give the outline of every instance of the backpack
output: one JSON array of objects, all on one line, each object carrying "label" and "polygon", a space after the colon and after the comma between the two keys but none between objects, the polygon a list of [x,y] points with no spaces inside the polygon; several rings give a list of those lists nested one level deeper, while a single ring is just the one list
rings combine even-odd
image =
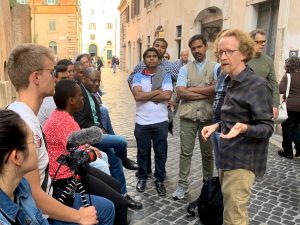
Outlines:
[{"label": "backpack", "polygon": [[190,203],[189,204],[187,208],[188,213],[187,217],[194,216],[195,216],[195,209],[198,208],[198,212],[200,219],[203,223],[205,225],[222,225],[223,223],[223,199],[219,177],[212,177],[207,179],[203,185],[200,195],[196,200]]}]

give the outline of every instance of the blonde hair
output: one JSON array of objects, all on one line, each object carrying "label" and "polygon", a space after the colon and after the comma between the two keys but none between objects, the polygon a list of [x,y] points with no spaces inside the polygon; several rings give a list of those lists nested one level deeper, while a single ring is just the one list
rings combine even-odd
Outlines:
[{"label": "blonde hair", "polygon": [[245,56],[244,62],[246,63],[247,62],[252,58],[253,58],[255,54],[254,45],[255,44],[253,40],[251,38],[249,34],[241,30],[237,29],[229,29],[224,31],[219,35],[214,44],[215,51],[217,51],[219,41],[224,37],[236,37],[236,38],[239,42],[239,46],[238,50]]},{"label": "blonde hair", "polygon": [[55,62],[55,58],[52,50],[46,47],[41,45],[34,44],[28,43],[30,44],[23,44],[19,45],[15,48],[14,48],[10,54],[7,65],[9,78],[16,89],[18,91],[23,88],[27,88],[29,85],[29,77],[32,72],[43,69],[44,63],[45,58],[47,58],[54,62]]}]

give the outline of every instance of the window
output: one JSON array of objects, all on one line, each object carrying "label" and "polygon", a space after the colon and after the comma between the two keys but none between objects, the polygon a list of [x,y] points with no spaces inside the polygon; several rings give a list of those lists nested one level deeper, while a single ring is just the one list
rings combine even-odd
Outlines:
[{"label": "window", "polygon": [[89,23],[89,30],[96,30],[96,23]]},{"label": "window", "polygon": [[94,15],[94,9],[91,9],[91,15]]},{"label": "window", "polygon": [[150,36],[147,36],[147,48],[150,48]]},{"label": "window", "polygon": [[110,41],[107,41],[107,46],[111,46],[112,45],[112,41],[108,40]]},{"label": "window", "polygon": [[176,37],[179,38],[182,36],[182,25],[178,25],[177,27],[176,25]]},{"label": "window", "polygon": [[106,23],[106,30],[112,30],[113,28],[113,24],[111,23]]},{"label": "window", "polygon": [[55,5],[56,4],[56,0],[47,0],[47,4],[50,5]]},{"label": "window", "polygon": [[144,7],[146,8],[150,6],[152,1],[153,0],[144,0]]},{"label": "window", "polygon": [[131,18],[133,18],[137,15],[139,15],[140,11],[140,0],[133,0],[131,3]]},{"label": "window", "polygon": [[54,54],[57,54],[57,45],[55,41],[51,41],[49,44],[49,48],[53,50]]},{"label": "window", "polygon": [[56,22],[54,21],[49,21],[48,25],[49,23],[49,31],[56,31]]},{"label": "window", "polygon": [[127,6],[126,10],[125,14],[126,12],[126,22],[128,23],[130,18],[129,7],[130,6]]},{"label": "window", "polygon": [[95,40],[95,34],[91,34],[90,36],[90,40]]},{"label": "window", "polygon": [[22,4],[28,4],[28,0],[17,0],[17,3]]}]

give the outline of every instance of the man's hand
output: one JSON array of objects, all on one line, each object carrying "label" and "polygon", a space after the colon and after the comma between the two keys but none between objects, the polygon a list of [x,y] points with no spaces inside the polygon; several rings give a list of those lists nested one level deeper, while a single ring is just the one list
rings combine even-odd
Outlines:
[{"label": "man's hand", "polygon": [[277,119],[279,114],[279,109],[274,107],[273,108],[273,120]]},{"label": "man's hand", "polygon": [[80,219],[79,224],[84,225],[89,225],[98,224],[99,222],[97,218],[97,212],[94,206],[89,206],[91,207],[85,207],[87,208],[82,207],[78,210],[80,217]]},{"label": "man's hand", "polygon": [[175,101],[171,99],[168,101],[168,109],[171,110],[175,108],[177,104],[176,101]]},{"label": "man's hand", "polygon": [[217,130],[219,126],[219,124],[217,123],[209,126],[205,126],[201,131],[202,138],[204,141],[208,141],[207,140],[211,134]]},{"label": "man's hand", "polygon": [[240,123],[239,122],[235,124],[229,132],[228,134],[221,134],[220,137],[226,139],[230,139],[235,137],[238,136],[238,135],[246,132],[248,128],[246,124]]}]

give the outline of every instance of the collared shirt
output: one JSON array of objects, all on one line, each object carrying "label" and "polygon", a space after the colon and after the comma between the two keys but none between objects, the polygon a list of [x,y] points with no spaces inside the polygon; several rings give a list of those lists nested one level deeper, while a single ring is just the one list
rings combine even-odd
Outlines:
[{"label": "collared shirt", "polygon": [[221,111],[221,132],[227,134],[234,125],[238,122],[245,123],[248,127],[247,132],[231,139],[220,139],[220,164],[219,168],[226,170],[241,169],[239,168],[246,169],[253,171],[256,175],[261,177],[264,175],[266,168],[267,157],[269,138],[273,133],[272,106],[272,88],[267,80],[256,75],[251,69],[247,67],[234,79],[229,82],[227,86],[227,91]]},{"label": "collared shirt", "polygon": [[33,199],[31,194],[31,190],[28,183],[25,178],[22,178],[14,193],[15,199],[13,202],[7,195],[7,194],[0,189],[0,225],[17,224],[40,225],[48,225],[48,221],[44,218],[41,211],[37,207]]},{"label": "collared shirt", "polygon": [[[168,60],[162,59],[159,65],[157,66],[163,68],[165,71],[171,74],[172,81],[175,82],[176,82],[179,71],[180,68],[176,65]],[[142,60],[134,69],[133,73],[129,75],[128,79],[127,80],[129,84],[132,84],[133,78],[136,73],[141,73],[146,67],[145,63]]]},{"label": "collared shirt", "polygon": [[[176,87],[183,86],[183,87],[187,87],[188,81],[188,73],[186,65],[182,67],[181,67],[179,71],[178,77],[176,85]],[[200,74],[204,68],[205,64],[207,63],[207,59],[206,58],[203,62],[199,62],[195,61],[197,68],[199,72]],[[218,64],[217,62],[214,67],[214,70],[213,75],[212,75],[214,80],[217,80],[218,74],[218,70],[220,66],[219,62]]]},{"label": "collared shirt", "polygon": [[223,104],[227,89],[227,85],[230,80],[230,79],[229,75],[224,74],[220,74],[218,77],[217,82],[215,88],[215,96],[213,104],[213,120],[216,124],[217,123],[221,121],[221,108]]},{"label": "collared shirt", "polygon": [[88,97],[91,108],[93,118],[94,124],[98,126],[100,125],[99,121],[100,117],[99,119],[97,115],[96,106],[94,100],[92,97],[92,95],[86,88],[85,90],[86,92]]}]

